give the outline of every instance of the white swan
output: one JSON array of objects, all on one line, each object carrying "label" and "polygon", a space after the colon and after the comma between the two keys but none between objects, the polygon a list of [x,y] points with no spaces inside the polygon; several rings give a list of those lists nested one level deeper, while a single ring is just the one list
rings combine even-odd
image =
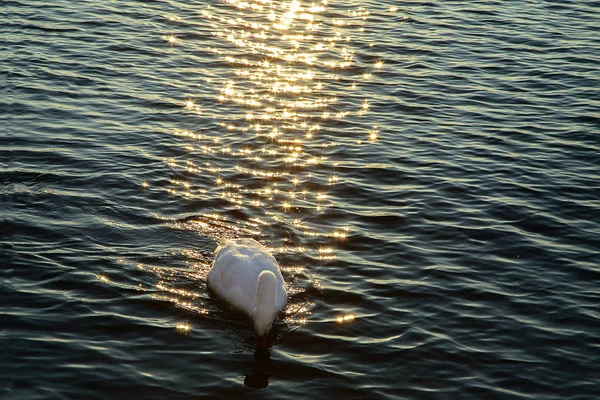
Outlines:
[{"label": "white swan", "polygon": [[208,274],[208,286],[214,293],[253,320],[255,332],[257,336],[257,348],[267,348],[267,335],[270,330],[278,312],[284,308],[287,298],[285,283],[277,262],[264,246],[252,239],[235,239],[222,241],[215,251],[215,258]]}]

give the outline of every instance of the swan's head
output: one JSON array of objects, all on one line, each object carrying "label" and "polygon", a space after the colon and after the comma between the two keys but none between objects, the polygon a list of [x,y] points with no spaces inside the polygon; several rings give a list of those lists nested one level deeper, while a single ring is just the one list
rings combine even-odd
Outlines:
[{"label": "swan's head", "polygon": [[258,285],[255,306],[253,316],[254,327],[257,338],[257,348],[261,348],[265,349],[268,347],[267,336],[276,318],[276,286],[277,282],[275,274],[270,271],[266,270],[261,272],[258,278]]}]

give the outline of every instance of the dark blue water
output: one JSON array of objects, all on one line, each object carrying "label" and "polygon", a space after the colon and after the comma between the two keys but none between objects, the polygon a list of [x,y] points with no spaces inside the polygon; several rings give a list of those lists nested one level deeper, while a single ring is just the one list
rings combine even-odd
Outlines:
[{"label": "dark blue water", "polygon": [[[588,1],[437,2],[279,1],[17,1],[1,1],[2,75],[0,156],[1,206],[0,399],[261,398],[477,399],[500,398],[588,399],[600,397],[600,57],[600,2]],[[206,277],[217,242],[224,237],[253,237],[269,247],[281,264],[289,289],[289,303],[278,324],[270,362],[253,359],[252,325],[206,291]]]}]

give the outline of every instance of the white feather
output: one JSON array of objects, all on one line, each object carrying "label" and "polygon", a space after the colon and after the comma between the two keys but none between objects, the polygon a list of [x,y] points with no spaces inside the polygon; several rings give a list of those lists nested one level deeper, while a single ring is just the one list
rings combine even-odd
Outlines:
[{"label": "white feather", "polygon": [[[287,298],[285,283],[276,260],[263,245],[252,239],[235,239],[223,241],[217,248],[214,261],[208,276],[208,286],[214,293],[253,320],[257,336],[268,332],[278,312],[284,308]],[[262,275],[260,289],[259,288],[259,277],[263,271],[270,271]]]}]

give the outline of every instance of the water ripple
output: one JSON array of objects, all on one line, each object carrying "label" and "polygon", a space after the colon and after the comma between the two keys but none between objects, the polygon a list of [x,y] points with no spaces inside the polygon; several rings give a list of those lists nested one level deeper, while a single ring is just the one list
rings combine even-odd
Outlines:
[{"label": "water ripple", "polygon": [[[0,138],[1,231],[3,322],[0,327],[0,397],[25,399],[133,397],[239,397],[258,394],[276,397],[347,398],[533,398],[578,399],[600,397],[597,369],[600,345],[597,336],[600,227],[599,91],[598,2],[372,2],[239,1],[115,3],[13,0],[3,3],[6,70],[0,116],[6,134]],[[218,239],[251,235],[266,244],[279,260],[290,290],[289,304],[279,320],[270,362],[254,361],[251,325],[207,291],[206,277]]]}]

